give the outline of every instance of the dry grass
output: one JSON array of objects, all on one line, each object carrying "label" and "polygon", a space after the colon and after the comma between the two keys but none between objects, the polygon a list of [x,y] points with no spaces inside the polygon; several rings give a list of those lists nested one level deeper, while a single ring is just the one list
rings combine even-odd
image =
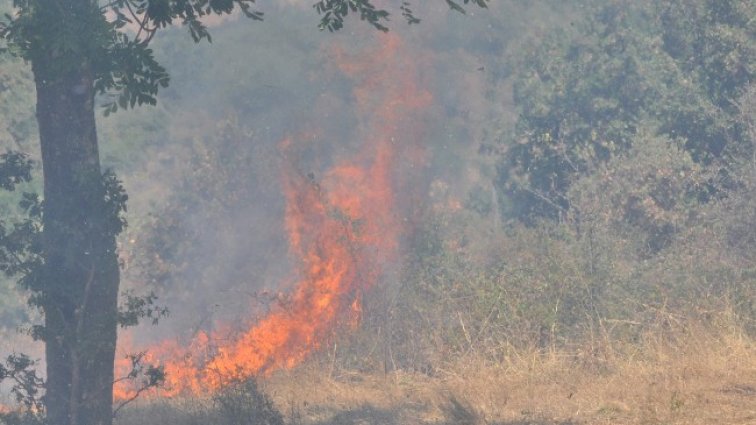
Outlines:
[{"label": "dry grass", "polygon": [[661,336],[661,332],[650,333],[643,341],[634,344],[594,342],[578,349],[540,351],[508,349],[495,364],[472,356],[448,365],[436,376],[399,372],[388,374],[367,374],[321,368],[315,362],[290,372],[279,373],[266,381],[263,387],[293,424],[314,425],[369,424],[635,424],[639,425],[706,424],[743,425],[756,423],[756,343],[735,328],[722,328],[715,331],[701,327],[690,327],[676,332],[676,337]]},{"label": "dry grass", "polygon": [[[494,361],[489,347],[486,357],[474,351],[465,357],[436,367],[434,375],[401,371],[390,373],[357,372],[340,367],[338,359],[325,357],[311,361],[294,370],[278,372],[260,383],[261,389],[270,396],[291,425],[484,425],[625,425],[750,425],[756,423],[756,341],[731,321],[724,320],[715,325],[694,325],[678,323],[678,327],[662,326],[648,331],[640,341],[629,343],[606,337],[587,338],[579,345],[545,350],[501,347],[494,350],[498,355]],[[159,402],[142,401],[128,407],[117,420],[117,425],[212,425],[218,416],[217,406],[207,399],[185,399]]]}]

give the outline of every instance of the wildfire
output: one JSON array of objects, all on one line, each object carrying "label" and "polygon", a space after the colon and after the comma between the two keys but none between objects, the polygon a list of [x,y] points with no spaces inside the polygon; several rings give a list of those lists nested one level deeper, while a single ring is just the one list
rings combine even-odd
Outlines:
[{"label": "wildfire", "polygon": [[[146,350],[144,362],[162,364],[168,378],[161,395],[169,397],[185,393],[200,394],[214,391],[229,381],[268,373],[276,369],[293,367],[331,338],[335,331],[357,325],[361,314],[363,293],[378,282],[386,265],[395,261],[398,253],[403,220],[396,206],[398,180],[395,176],[398,159],[418,154],[414,142],[417,113],[429,106],[431,95],[419,88],[417,65],[407,56],[397,35],[380,35],[380,49],[357,62],[340,50],[332,51],[341,72],[357,81],[354,95],[359,116],[364,117],[359,130],[364,135],[360,152],[354,157],[340,161],[320,178],[305,174],[296,167],[296,142],[290,138],[282,142],[280,148],[288,163],[283,170],[283,185],[286,201],[284,224],[297,270],[297,282],[292,293],[266,317],[229,342],[221,342],[220,335],[199,333],[187,347],[170,340]],[[127,399],[135,395],[135,389],[125,381],[115,385],[115,399]],[[125,376],[132,367],[130,359],[121,359],[116,366],[116,376]]]}]

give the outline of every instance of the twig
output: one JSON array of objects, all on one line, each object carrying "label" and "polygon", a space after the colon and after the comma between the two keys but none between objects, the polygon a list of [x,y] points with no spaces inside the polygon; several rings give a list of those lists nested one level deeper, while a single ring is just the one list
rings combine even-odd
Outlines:
[{"label": "twig", "polygon": [[465,337],[468,343],[469,349],[471,352],[473,348],[472,341],[463,321],[462,317],[460,312],[458,310],[457,314]]},{"label": "twig", "polygon": [[113,411],[113,417],[116,417],[117,413],[124,407],[135,400],[145,391],[153,387],[151,386],[143,386],[136,391],[133,396],[124,401],[117,406]]}]

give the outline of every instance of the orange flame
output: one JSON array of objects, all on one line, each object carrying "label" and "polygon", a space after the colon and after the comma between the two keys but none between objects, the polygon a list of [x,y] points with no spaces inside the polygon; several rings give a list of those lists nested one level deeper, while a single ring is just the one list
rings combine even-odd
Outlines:
[{"label": "orange flame", "polygon": [[[380,280],[385,265],[397,260],[403,220],[395,206],[397,180],[394,175],[398,159],[418,154],[413,141],[416,114],[431,103],[431,94],[418,88],[418,74],[413,61],[409,60],[398,37],[391,34],[380,36],[381,49],[359,63],[348,60],[346,54],[338,50],[332,51],[342,72],[358,81],[354,94],[360,116],[367,117],[362,129],[365,134],[358,157],[339,162],[318,181],[296,169],[293,160],[284,168],[283,185],[286,198],[285,227],[289,237],[291,255],[297,260],[299,278],[292,295],[262,320],[228,344],[218,343],[220,335],[199,333],[187,348],[170,341],[149,348],[144,361],[163,364],[167,376],[166,389],[159,394],[169,397],[184,393],[199,394],[216,390],[229,381],[267,373],[278,368],[291,368],[299,363],[345,326],[356,326],[362,311],[362,294]],[[136,389],[122,381],[114,390],[116,400],[135,396]],[[132,366],[128,358],[117,362],[116,376],[125,376]],[[285,139],[280,146],[285,157],[292,160],[294,143]]]}]

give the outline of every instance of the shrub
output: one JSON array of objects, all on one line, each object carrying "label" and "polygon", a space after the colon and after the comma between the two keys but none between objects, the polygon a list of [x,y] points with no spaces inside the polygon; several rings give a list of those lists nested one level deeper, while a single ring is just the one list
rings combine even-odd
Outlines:
[{"label": "shrub", "polygon": [[214,396],[214,405],[217,410],[218,420],[217,425],[284,425],[284,420],[282,415],[267,396],[259,390],[256,382],[253,378],[231,384]]}]

